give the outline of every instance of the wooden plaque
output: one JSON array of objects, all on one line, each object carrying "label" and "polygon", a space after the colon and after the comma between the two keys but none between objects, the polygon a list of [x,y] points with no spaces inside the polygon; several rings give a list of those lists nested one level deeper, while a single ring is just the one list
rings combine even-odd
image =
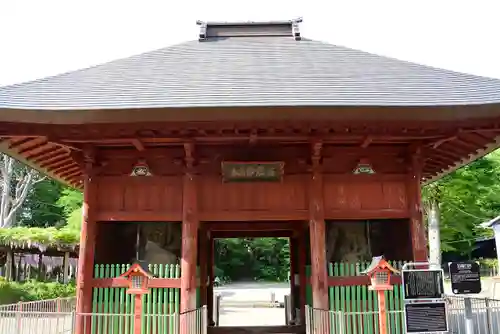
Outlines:
[{"label": "wooden plaque", "polygon": [[284,167],[284,162],[222,162],[221,170],[222,176],[224,182],[278,182],[282,180]]}]

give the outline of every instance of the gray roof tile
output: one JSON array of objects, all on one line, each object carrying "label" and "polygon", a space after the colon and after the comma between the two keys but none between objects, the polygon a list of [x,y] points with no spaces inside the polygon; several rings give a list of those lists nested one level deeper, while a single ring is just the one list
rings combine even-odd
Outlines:
[{"label": "gray roof tile", "polygon": [[444,70],[393,59],[343,47],[305,39],[297,41],[291,37],[268,37],[255,37],[222,38],[203,41],[192,41],[96,66],[26,83],[0,88],[0,108],[67,110],[175,107],[258,106],[431,106],[500,103],[500,80],[481,77]]}]

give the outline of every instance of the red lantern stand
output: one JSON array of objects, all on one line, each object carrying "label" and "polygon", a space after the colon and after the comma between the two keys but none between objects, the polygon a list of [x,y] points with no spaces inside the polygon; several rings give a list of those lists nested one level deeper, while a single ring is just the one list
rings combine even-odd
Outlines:
[{"label": "red lantern stand", "polygon": [[129,294],[135,295],[134,320],[134,334],[141,334],[142,322],[141,324],[142,304],[142,295],[149,293],[149,289],[148,284],[150,279],[154,278],[152,274],[139,263],[134,263],[127,272],[124,273],[119,277],[127,279],[129,284],[126,293]]},{"label": "red lantern stand", "polygon": [[377,257],[373,257],[371,264],[362,274],[369,275],[371,283],[368,290],[377,291],[378,298],[379,320],[379,334],[387,334],[387,312],[385,296],[385,291],[389,291],[393,290],[393,286],[391,284],[391,275],[400,273],[386,261],[382,255]]}]

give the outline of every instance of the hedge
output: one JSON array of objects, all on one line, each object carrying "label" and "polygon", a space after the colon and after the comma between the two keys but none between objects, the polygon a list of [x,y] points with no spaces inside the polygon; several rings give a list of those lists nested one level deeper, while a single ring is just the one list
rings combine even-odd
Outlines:
[{"label": "hedge", "polygon": [[21,283],[17,282],[10,282],[0,277],[0,304],[7,304],[16,303],[20,301],[32,301],[59,298],[76,296],[76,287],[74,283],[65,284],[53,282],[47,282],[29,281]]}]

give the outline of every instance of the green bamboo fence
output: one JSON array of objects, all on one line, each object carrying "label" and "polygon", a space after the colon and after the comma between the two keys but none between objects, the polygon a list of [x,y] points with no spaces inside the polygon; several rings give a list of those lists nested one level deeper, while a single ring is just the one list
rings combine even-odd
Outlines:
[{"label": "green bamboo fence", "polygon": [[[337,286],[329,288],[329,294],[330,310],[335,311],[340,311],[346,314],[343,320],[345,330],[344,334],[374,334],[378,333],[378,300],[376,291],[370,291],[366,285],[357,285],[355,286]],[[401,285],[395,285],[394,290],[385,292],[386,303],[387,307],[387,318],[388,332],[392,334],[399,334],[404,332],[403,305],[403,291]],[[329,265],[328,271],[330,276],[357,276],[369,266],[370,262],[361,262],[357,263],[333,263]],[[332,321],[332,333],[340,333],[340,325],[339,321]],[[397,269],[401,269],[404,263],[403,261],[390,261],[390,264]]]},{"label": "green bamboo fence", "polygon": [[[91,334],[133,334],[133,328],[134,296],[126,293],[126,288],[93,288],[93,307],[92,312],[95,314],[104,314],[100,316],[92,316],[91,323],[92,329]],[[152,288],[150,293],[142,296],[143,307],[142,320],[144,333],[160,334],[161,333],[175,333],[176,319],[172,314],[178,314],[180,302],[180,289],[176,288]],[[97,278],[112,278],[117,277],[127,271],[130,265],[126,264],[109,264],[105,265],[96,265],[94,269],[94,276]],[[180,265],[169,265],[155,264],[148,267],[150,271],[159,278],[180,278]],[[110,316],[105,316],[105,314],[110,314]]]},{"label": "green bamboo fence", "polygon": [[[331,324],[331,334],[375,334],[379,333],[378,326],[378,302],[377,293],[369,290],[367,285],[358,285],[356,286],[341,286],[329,287],[329,307],[331,311],[340,311],[344,313],[343,320],[344,331],[341,332],[341,321],[332,315]],[[388,313],[387,317],[388,331],[391,334],[404,334],[403,305],[403,291],[401,285],[395,285],[394,290],[385,292],[386,302]],[[328,272],[329,276],[359,276],[361,272],[369,266],[370,262],[360,262],[358,263],[331,263],[328,267]],[[309,283],[306,288],[306,301],[308,305],[312,306],[312,290]],[[391,265],[397,269],[401,269],[405,262],[401,261],[389,261]],[[306,266],[306,274],[309,278],[311,274],[310,266]]]}]

